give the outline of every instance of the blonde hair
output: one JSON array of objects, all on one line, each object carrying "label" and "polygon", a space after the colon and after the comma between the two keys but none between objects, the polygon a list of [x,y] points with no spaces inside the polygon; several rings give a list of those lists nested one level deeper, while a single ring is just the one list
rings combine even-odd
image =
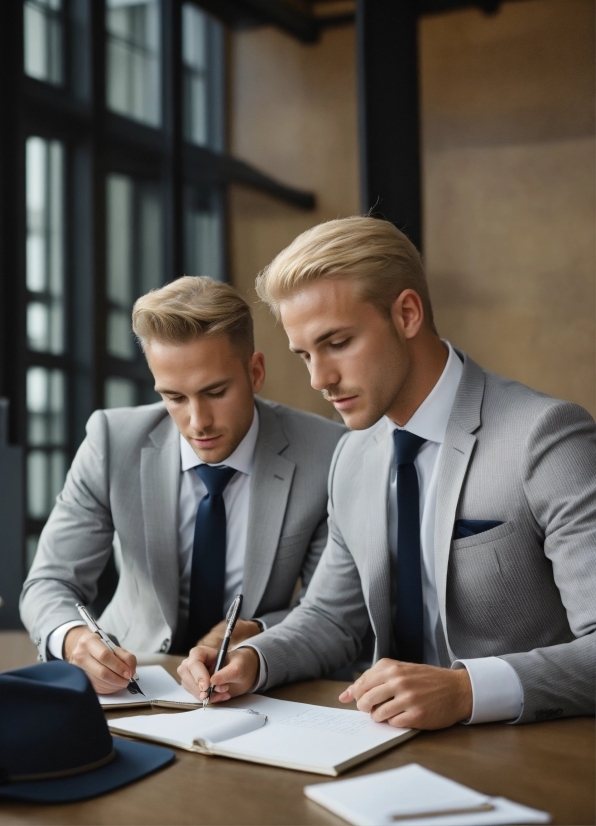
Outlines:
[{"label": "blonde hair", "polygon": [[279,305],[281,301],[316,280],[336,278],[353,278],[357,283],[361,297],[375,305],[384,314],[388,315],[392,304],[399,294],[408,288],[414,290],[422,300],[426,323],[435,331],[432,308],[428,286],[420,255],[415,247],[403,233],[387,221],[367,216],[353,216],[348,218],[332,220],[318,225],[302,233],[258,274],[256,285],[258,295],[279,318]]},{"label": "blonde hair", "polygon": [[183,344],[200,336],[226,335],[243,354],[250,356],[254,351],[253,319],[250,307],[233,287],[205,276],[199,277],[184,276],[159,289],[153,290],[138,299],[134,305],[132,315],[133,330],[143,351],[151,340],[174,344]]}]

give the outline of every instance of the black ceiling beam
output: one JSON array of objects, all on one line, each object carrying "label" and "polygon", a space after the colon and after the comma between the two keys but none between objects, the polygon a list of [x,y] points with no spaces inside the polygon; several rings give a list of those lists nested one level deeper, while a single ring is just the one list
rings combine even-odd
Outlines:
[{"label": "black ceiling beam", "polygon": [[[333,14],[322,16],[315,15],[308,9],[309,3],[304,2],[305,11],[283,0],[192,0],[199,6],[219,19],[233,29],[239,30],[267,25],[276,26],[304,43],[315,43],[324,29],[354,23],[356,15],[352,13]],[[442,13],[464,8],[477,8],[488,14],[496,13],[505,0],[413,0],[415,13],[419,15]],[[397,6],[410,0],[385,0],[393,5]],[[382,2],[382,0],[369,0],[369,2]]]},{"label": "black ceiling beam", "polygon": [[488,14],[496,13],[504,0],[418,0],[418,14],[432,14],[445,12],[468,7],[475,7]]},{"label": "black ceiling beam", "polygon": [[227,155],[218,153],[208,149],[192,145],[186,144],[183,149],[183,157],[184,173],[186,178],[196,184],[207,184],[219,181],[231,184],[240,184],[263,192],[296,207],[307,210],[315,208],[315,197],[312,193],[286,186],[246,163]]},{"label": "black ceiling beam", "polygon": [[319,17],[307,11],[303,11],[281,0],[195,0],[196,4],[219,19],[224,23],[234,29],[244,29],[267,25],[274,25],[304,43],[313,43],[318,40],[323,29],[341,25],[347,25],[355,22],[355,14],[348,13],[327,15]]}]

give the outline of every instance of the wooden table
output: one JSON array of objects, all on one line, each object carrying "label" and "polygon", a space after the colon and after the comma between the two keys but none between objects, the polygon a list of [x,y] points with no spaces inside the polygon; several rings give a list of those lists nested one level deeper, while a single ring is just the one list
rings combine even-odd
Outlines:
[{"label": "wooden table", "polygon": [[[551,813],[555,824],[595,824],[595,755],[594,718],[578,718],[519,726],[491,724],[427,732],[343,775],[350,778],[415,762],[486,794],[502,796]],[[175,764],[130,786],[83,803],[45,806],[6,801],[0,803],[0,823],[21,824],[215,824],[346,824],[302,795],[304,785],[330,780],[322,776],[178,751]],[[282,687],[269,693],[274,697],[340,708],[337,698],[345,684],[332,681],[316,681]],[[0,633],[0,671],[35,662],[35,650],[22,634]],[[160,662],[174,675],[179,658],[158,655],[150,660]],[[111,712],[110,717],[127,713]]]}]

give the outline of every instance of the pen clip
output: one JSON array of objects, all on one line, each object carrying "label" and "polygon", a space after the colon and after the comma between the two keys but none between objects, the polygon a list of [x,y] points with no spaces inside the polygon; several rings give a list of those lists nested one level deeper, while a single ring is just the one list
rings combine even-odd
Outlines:
[{"label": "pen clip", "polygon": [[101,630],[95,620],[86,608],[85,606],[80,603],[76,603],[76,607],[78,611],[81,616],[86,622],[88,626],[93,629],[95,633],[100,633]]},{"label": "pen clip", "polygon": [[243,599],[243,595],[241,594],[236,596],[229,609],[226,618],[227,626],[227,630],[232,630],[236,623],[242,604]]}]

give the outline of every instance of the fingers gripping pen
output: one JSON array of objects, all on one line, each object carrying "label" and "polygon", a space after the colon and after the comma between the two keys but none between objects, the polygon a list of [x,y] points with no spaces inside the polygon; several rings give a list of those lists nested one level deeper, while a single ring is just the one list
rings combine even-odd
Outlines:
[{"label": "fingers gripping pen", "polygon": [[[236,624],[241,608],[243,598],[242,593],[236,596],[229,609],[226,618],[226,631],[220,648],[218,654],[214,670],[214,674],[221,669],[226,657],[230,640]],[[206,697],[203,701],[203,710],[207,707],[215,687],[210,684]]]}]

